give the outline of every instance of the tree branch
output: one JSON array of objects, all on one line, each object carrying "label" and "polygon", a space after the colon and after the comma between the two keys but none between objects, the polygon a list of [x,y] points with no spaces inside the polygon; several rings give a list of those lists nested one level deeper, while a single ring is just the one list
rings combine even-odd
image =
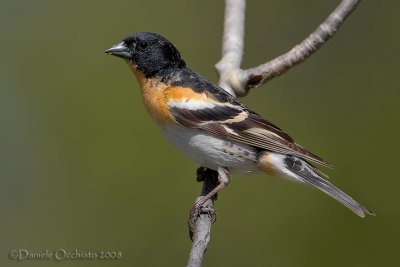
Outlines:
[{"label": "tree branch", "polygon": [[[198,215],[196,208],[194,206],[190,212],[189,221],[189,231],[190,237],[192,241],[192,246],[189,257],[188,267],[197,267],[201,266],[201,265],[205,251],[206,251],[211,234],[211,224],[215,221],[215,217],[214,202],[217,198],[217,193],[214,197],[208,200],[203,204],[202,209]],[[218,172],[207,168],[200,167],[197,171],[197,181],[203,181],[203,185],[201,193],[201,196],[196,199],[196,203],[200,200],[215,188],[218,184]]]},{"label": "tree branch", "polygon": [[[244,36],[243,29],[243,25],[237,25],[240,21],[244,24],[244,10],[235,24],[227,20],[232,16],[226,14],[225,27],[238,28],[238,30],[232,29],[224,29],[223,48],[223,54],[222,59],[216,66],[220,79],[220,84],[224,89],[228,88],[227,91],[233,91],[239,96],[243,96],[247,94],[250,89],[260,86],[272,79],[284,73],[294,66],[302,62],[312,54],[318,50],[321,46],[335,34],[344,21],[356,8],[361,0],[343,0],[321,25],[305,39],[286,53],[264,64],[245,70],[240,69],[237,62],[241,63],[242,51],[234,57],[231,54],[232,49],[224,49],[227,47],[239,47],[243,50],[243,40]],[[244,6],[243,0],[226,0],[226,11],[237,9],[234,7],[227,7],[233,5]],[[241,39],[237,44],[226,44],[227,41],[232,42]],[[225,34],[232,34],[236,36],[230,38],[226,37]],[[236,58],[233,64],[230,58]]]},{"label": "tree branch", "polygon": [[[244,36],[245,8],[246,4],[245,0],[225,0],[225,13],[222,52],[222,58],[215,66],[219,76],[219,85],[225,90],[234,96],[244,96],[248,93],[250,89],[260,86],[273,78],[278,76],[284,73],[292,67],[302,62],[321,47],[323,44],[333,36],[348,16],[354,11],[361,0],[343,0],[338,6],[321,25],[303,41],[284,54],[266,63],[250,69],[244,70],[240,68],[243,56]],[[200,212],[192,209],[189,220],[189,226],[190,236],[193,241],[188,263],[189,267],[200,267],[211,235],[211,225],[214,219],[215,212],[213,206],[216,197],[205,202]],[[199,168],[197,173],[198,177],[198,181],[204,181],[201,196],[204,196],[218,185],[218,172],[204,168]],[[201,197],[196,200],[197,204]]]},{"label": "tree branch", "polygon": [[225,0],[225,12],[222,51],[222,58],[215,66],[219,74],[219,85],[233,95],[244,95],[245,93],[243,85],[240,79],[240,66],[242,61],[244,42],[245,9],[246,5],[246,0]]}]

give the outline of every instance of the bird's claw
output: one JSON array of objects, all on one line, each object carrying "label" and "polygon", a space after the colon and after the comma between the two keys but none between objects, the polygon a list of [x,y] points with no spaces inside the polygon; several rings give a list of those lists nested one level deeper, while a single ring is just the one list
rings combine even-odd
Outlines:
[{"label": "bird's claw", "polygon": [[189,234],[192,241],[193,241],[193,236],[196,229],[196,225],[197,221],[202,214],[207,215],[211,221],[211,224],[215,222],[217,218],[217,214],[215,209],[214,209],[212,205],[205,203],[203,205],[199,205],[200,199],[192,208],[190,211],[189,219],[188,223],[189,229]]}]

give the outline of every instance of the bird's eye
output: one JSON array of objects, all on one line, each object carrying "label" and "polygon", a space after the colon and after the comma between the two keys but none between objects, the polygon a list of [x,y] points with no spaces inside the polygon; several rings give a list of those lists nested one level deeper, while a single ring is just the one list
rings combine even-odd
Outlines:
[{"label": "bird's eye", "polygon": [[148,47],[148,43],[146,42],[140,42],[138,45],[140,49],[144,50]]}]

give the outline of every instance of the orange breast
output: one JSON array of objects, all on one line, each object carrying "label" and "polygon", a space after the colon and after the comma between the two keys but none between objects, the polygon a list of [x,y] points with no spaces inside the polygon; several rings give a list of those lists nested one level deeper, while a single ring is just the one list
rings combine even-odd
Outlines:
[{"label": "orange breast", "polygon": [[165,92],[166,86],[158,82],[148,79],[141,85],[142,96],[143,102],[146,108],[149,113],[158,124],[163,125],[169,122],[174,121],[168,109],[167,100],[165,96]]},{"label": "orange breast", "polygon": [[139,83],[143,102],[147,110],[152,117],[159,125],[163,125],[169,122],[174,121],[169,112],[167,102],[165,96],[165,89],[168,87],[163,83],[162,83],[157,79],[146,78],[141,71],[138,70],[132,63],[128,63],[130,68],[136,77]]}]

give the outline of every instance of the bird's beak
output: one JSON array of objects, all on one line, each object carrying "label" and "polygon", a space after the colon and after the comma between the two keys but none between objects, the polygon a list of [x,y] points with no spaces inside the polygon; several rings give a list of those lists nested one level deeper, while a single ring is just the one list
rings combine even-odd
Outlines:
[{"label": "bird's beak", "polygon": [[113,55],[122,58],[127,59],[131,58],[131,56],[130,49],[126,46],[124,42],[120,42],[122,43],[119,43],[106,50],[105,51],[106,54]]}]

